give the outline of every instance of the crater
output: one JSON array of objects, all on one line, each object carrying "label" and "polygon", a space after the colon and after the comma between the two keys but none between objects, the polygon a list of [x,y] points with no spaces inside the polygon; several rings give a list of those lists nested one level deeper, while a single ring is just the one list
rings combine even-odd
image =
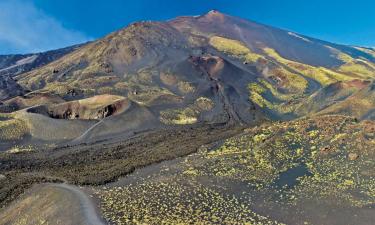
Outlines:
[{"label": "crater", "polygon": [[56,119],[64,119],[71,120],[75,119],[88,120],[100,120],[107,117],[119,114],[125,111],[130,105],[130,101],[125,98],[120,96],[106,95],[101,95],[90,98],[58,104],[46,106],[46,105],[34,107],[27,110],[28,112],[41,114]]}]

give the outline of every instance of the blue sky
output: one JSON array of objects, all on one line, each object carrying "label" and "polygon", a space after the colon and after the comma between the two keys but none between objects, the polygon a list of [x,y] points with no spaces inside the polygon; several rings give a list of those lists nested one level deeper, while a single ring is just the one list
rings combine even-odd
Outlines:
[{"label": "blue sky", "polygon": [[312,0],[308,1],[298,0],[183,0],[90,0],[0,0],[0,54],[35,52],[58,48],[99,38],[132,22],[142,20],[166,20],[181,15],[198,15],[203,14],[212,9],[236,16],[253,20],[270,25],[291,30],[295,32],[333,42],[346,44],[375,47],[375,1],[367,0]]}]

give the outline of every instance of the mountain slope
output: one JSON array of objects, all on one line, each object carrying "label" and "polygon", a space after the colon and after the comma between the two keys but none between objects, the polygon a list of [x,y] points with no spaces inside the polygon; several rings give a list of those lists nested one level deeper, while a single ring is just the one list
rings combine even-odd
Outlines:
[{"label": "mountain slope", "polygon": [[[267,120],[284,120],[317,114],[324,109],[324,114],[346,114],[350,109],[351,102],[360,97],[369,100],[375,90],[367,89],[366,94],[359,94],[369,82],[375,78],[375,52],[371,49],[338,45],[223,14],[216,11],[211,11],[205,15],[196,17],[181,17],[165,22],[142,22],[132,24],[128,27],[110,34],[103,38],[79,47],[72,52],[46,65],[28,72],[19,74],[14,78],[23,89],[32,91],[25,96],[4,101],[0,110],[7,112],[35,106],[39,104],[54,105],[56,97],[69,102],[106,94],[122,96],[138,105],[137,110],[145,110],[147,117],[144,121],[153,121],[150,126],[138,119],[134,123],[146,130],[156,125],[163,126],[205,123],[222,123],[255,125]],[[360,119],[371,118],[372,104],[361,104],[361,113],[357,115]],[[338,96],[329,98],[332,87]],[[113,119],[106,119],[99,122],[103,125]],[[327,109],[336,105],[340,110]],[[98,138],[90,134],[91,140]],[[350,85],[350,92],[344,85]],[[122,133],[120,128],[116,133]],[[59,119],[63,121],[70,118]]]},{"label": "mountain slope", "polygon": [[47,64],[73,51],[83,45],[77,45],[61,49],[40,53],[21,55],[0,55],[0,101],[8,99],[12,97],[18,96],[26,93],[26,91],[20,86],[16,84],[16,81],[13,77],[19,74],[30,71],[37,68]]},{"label": "mountain slope", "polygon": [[[375,160],[375,115],[375,50],[366,48],[338,45],[223,14],[215,10],[197,17],[181,17],[165,22],[140,22],[82,46],[46,65],[12,76],[8,75],[0,77],[8,79],[0,92],[5,96],[0,105],[0,223],[30,223],[68,224],[86,218],[82,213],[90,211],[90,218],[97,218],[89,199],[100,208],[103,217],[109,224],[189,224],[193,223],[216,224],[371,224],[374,220],[375,191],[374,172]],[[33,189],[21,199],[20,194],[34,185],[48,182],[60,182],[81,185],[79,189],[73,186],[48,184],[40,186],[48,194],[43,198]],[[80,198],[73,216],[62,213],[72,205],[60,199],[70,200],[75,197]],[[34,206],[45,206],[46,210],[37,210]]]},{"label": "mountain slope", "polygon": [[21,55],[23,54],[7,55],[0,55],[0,75],[9,75],[14,76],[22,73],[27,72],[47,64],[69,53],[83,45],[81,44],[77,45],[60,49],[44,52],[31,54],[27,54]]}]

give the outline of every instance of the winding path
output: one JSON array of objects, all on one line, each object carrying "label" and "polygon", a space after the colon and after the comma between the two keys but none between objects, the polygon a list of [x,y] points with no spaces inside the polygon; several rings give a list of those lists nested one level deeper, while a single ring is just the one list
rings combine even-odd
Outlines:
[{"label": "winding path", "polygon": [[94,204],[91,200],[87,195],[87,194],[82,191],[76,186],[65,184],[47,184],[54,187],[60,188],[69,192],[75,196],[76,196],[80,203],[80,207],[83,213],[85,224],[92,225],[104,225],[106,224],[102,219],[98,213],[96,208]]},{"label": "winding path", "polygon": [[51,225],[105,225],[106,223],[102,218],[100,213],[95,204],[85,192],[76,186],[65,184],[58,184],[48,183],[46,184],[40,184],[36,185],[30,189],[17,201],[13,202],[10,206],[5,209],[0,211],[0,224],[15,224],[38,225],[47,223]]}]

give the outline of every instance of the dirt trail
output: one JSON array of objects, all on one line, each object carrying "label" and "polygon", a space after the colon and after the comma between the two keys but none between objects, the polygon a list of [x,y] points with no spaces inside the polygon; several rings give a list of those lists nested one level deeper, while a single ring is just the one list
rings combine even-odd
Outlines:
[{"label": "dirt trail", "polygon": [[106,224],[101,218],[96,208],[96,207],[90,198],[88,197],[86,193],[81,190],[76,186],[65,184],[48,184],[59,188],[61,188],[67,191],[68,191],[75,196],[79,200],[81,209],[83,214],[83,219],[86,225],[104,225]]},{"label": "dirt trail", "polygon": [[95,204],[83,190],[76,186],[64,184],[43,183],[35,186],[25,192],[24,196],[0,212],[0,224],[13,224],[36,225],[44,224],[46,222],[51,225],[102,225],[106,224],[102,219],[99,212],[97,209]]}]

